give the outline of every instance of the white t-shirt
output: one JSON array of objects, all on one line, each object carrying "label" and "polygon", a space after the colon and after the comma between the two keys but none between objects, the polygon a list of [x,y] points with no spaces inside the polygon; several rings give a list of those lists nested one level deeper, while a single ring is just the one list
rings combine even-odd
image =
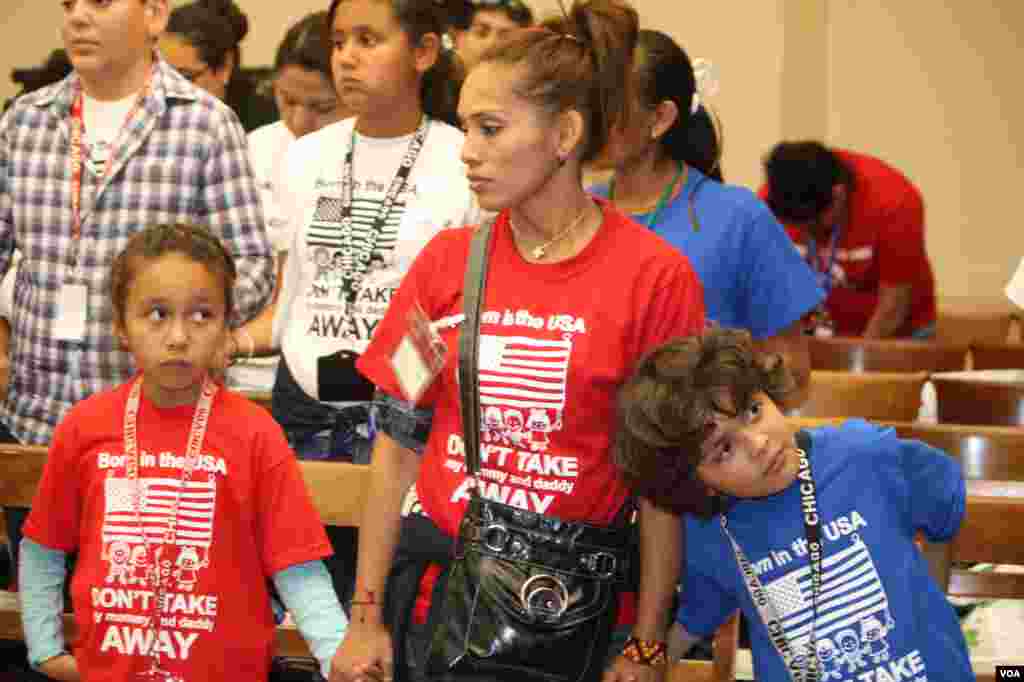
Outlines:
[{"label": "white t-shirt", "polygon": [[1007,296],[1013,303],[1019,307],[1024,308],[1024,259],[1023,257],[1014,275],[1006,287],[1005,292]]},{"label": "white t-shirt", "polygon": [[85,159],[85,166],[98,178],[103,176],[106,163],[129,114],[138,100],[138,94],[134,94],[126,98],[115,101],[101,101],[83,94],[84,140],[86,148]]},{"label": "white t-shirt", "polygon": [[[285,198],[293,240],[285,267],[284,280],[274,319],[274,344],[279,345],[297,382],[309,396],[318,399],[317,359],[344,349],[362,354],[410,264],[426,244],[439,230],[479,223],[480,212],[466,178],[460,154],[464,136],[460,131],[437,120],[431,121],[423,147],[402,190],[376,242],[373,259],[361,282],[358,298],[349,312],[343,299],[340,263],[348,251],[339,236],[342,162],[351,142],[355,119],[345,119],[295,141],[288,151]],[[354,157],[353,221],[356,225],[374,220],[412,137],[382,139],[357,136]]]},{"label": "white t-shirt", "polygon": [[[281,206],[281,196],[287,150],[295,138],[282,120],[261,127],[249,133],[247,139],[250,160],[259,191],[268,236],[275,254],[275,260],[289,248],[291,239],[286,213]],[[226,378],[228,386],[240,391],[267,392],[272,390],[279,361],[278,355],[238,361],[227,369]]]},{"label": "white t-shirt", "polygon": [[0,283],[0,318],[10,320],[13,314],[14,287],[19,265],[21,255],[20,251],[14,250],[8,269]]},{"label": "white t-shirt", "polygon": [[259,189],[268,235],[275,253],[287,251],[291,242],[291,234],[287,231],[288,219],[282,204],[286,154],[291,143],[296,139],[282,120],[261,127],[249,133],[247,137],[250,157],[254,173]]},{"label": "white t-shirt", "polygon": [[[287,213],[283,206],[282,195],[284,184],[287,151],[296,138],[282,120],[254,129],[247,137],[250,159],[259,191],[268,236],[275,254],[275,260],[290,247],[292,236],[290,232]],[[237,390],[263,392],[272,391],[280,358],[275,356],[240,361],[228,368],[226,378],[228,385]]]}]

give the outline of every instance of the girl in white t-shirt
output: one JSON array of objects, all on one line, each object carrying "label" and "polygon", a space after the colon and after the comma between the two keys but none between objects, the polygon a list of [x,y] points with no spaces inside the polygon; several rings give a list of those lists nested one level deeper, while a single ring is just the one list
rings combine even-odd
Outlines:
[{"label": "girl in white t-shirt", "polygon": [[[368,461],[372,436],[368,411],[373,388],[355,369],[355,359],[363,352],[407,269],[421,248],[440,230],[479,222],[478,210],[459,157],[464,136],[454,125],[461,71],[453,53],[442,45],[452,11],[435,0],[332,0],[326,16],[332,40],[331,63],[335,85],[343,103],[355,115],[297,140],[289,149],[284,172],[284,210],[292,236],[280,295],[270,310],[235,334],[241,354],[263,354],[280,349],[282,356],[272,394],[272,410],[300,458]],[[354,561],[354,538],[335,535],[335,580],[343,600],[350,593]]]},{"label": "girl in white t-shirt", "polygon": [[[280,120],[252,131],[248,136],[250,157],[258,184],[269,237],[277,260],[277,286],[274,296],[276,300],[283,277],[283,267],[292,236],[283,201],[286,153],[293,141],[348,116],[348,111],[339,98],[332,79],[330,57],[330,38],[326,11],[309,14],[289,28],[278,48],[275,59],[273,89]],[[278,360],[275,356],[245,359],[232,366],[227,373],[229,385],[242,390],[270,392],[273,386]],[[249,347],[247,338],[240,351],[247,353]]]}]

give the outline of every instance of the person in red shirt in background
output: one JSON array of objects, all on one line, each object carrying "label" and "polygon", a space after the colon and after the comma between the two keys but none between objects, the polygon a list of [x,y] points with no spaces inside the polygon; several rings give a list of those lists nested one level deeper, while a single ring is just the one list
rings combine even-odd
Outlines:
[{"label": "person in red shirt in background", "polygon": [[764,161],[766,184],[759,191],[817,274],[827,294],[823,314],[818,316],[816,333],[823,335],[930,338],[934,336],[936,313],[934,278],[926,250],[924,230],[924,204],[920,191],[901,172],[877,158],[845,150],[830,149],[815,141],[783,142],[775,146]]}]

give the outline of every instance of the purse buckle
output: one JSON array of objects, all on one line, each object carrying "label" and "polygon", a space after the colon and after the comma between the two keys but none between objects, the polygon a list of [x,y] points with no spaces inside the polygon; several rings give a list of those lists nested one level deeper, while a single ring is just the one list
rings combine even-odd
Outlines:
[{"label": "purse buckle", "polygon": [[486,548],[496,553],[504,552],[511,534],[505,525],[497,523],[493,523],[482,529],[481,536],[481,540]]},{"label": "purse buckle", "polygon": [[610,553],[602,551],[585,555],[580,557],[580,561],[584,566],[598,577],[603,579],[607,579],[613,577],[618,567],[618,562],[617,557]]},{"label": "purse buckle", "polygon": [[539,620],[545,620],[551,622],[557,622],[569,607],[569,592],[563,581],[558,577],[547,574],[538,574],[532,576],[524,582],[520,590],[520,601],[525,611]]}]

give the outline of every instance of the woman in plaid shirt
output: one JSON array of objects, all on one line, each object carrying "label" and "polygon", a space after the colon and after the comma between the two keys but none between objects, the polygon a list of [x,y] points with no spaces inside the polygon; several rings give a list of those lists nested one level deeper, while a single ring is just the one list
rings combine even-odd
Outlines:
[{"label": "woman in plaid shirt", "polygon": [[[167,65],[153,48],[167,22],[168,0],[68,0],[63,3],[62,37],[74,70],[65,80],[19,98],[0,120],[0,273],[5,272],[15,247],[23,253],[13,304],[10,385],[4,406],[0,439],[35,444],[47,444],[57,423],[74,403],[101,389],[126,381],[134,371],[130,355],[120,349],[112,332],[112,307],[107,293],[110,264],[132,234],[151,224],[188,222],[205,225],[224,242],[239,268],[236,296],[239,322],[254,316],[267,302],[274,284],[272,257],[241,127],[236,116],[222,103],[194,86]],[[8,516],[8,526],[15,544],[21,520]]]}]

